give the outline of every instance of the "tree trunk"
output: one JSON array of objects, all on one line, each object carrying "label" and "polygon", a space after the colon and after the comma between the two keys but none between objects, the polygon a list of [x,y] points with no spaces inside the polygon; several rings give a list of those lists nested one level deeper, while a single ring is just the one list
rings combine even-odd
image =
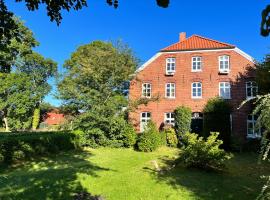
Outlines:
[{"label": "tree trunk", "polygon": [[3,120],[5,124],[5,131],[8,132],[9,132],[8,120],[7,117],[4,117]]}]

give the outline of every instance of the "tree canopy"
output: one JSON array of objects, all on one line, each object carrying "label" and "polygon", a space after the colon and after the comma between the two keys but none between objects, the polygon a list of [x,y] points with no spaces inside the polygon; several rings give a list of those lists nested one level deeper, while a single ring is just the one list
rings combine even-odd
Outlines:
[{"label": "tree canopy", "polygon": [[[26,129],[31,125],[34,109],[39,107],[39,105],[50,90],[51,88],[47,81],[56,74],[57,68],[57,64],[50,59],[46,59],[41,55],[33,51],[33,47],[35,47],[39,44],[34,37],[32,31],[25,26],[22,21],[12,15],[11,28],[9,31],[4,31],[1,40],[0,63],[0,119],[4,121],[6,130],[13,129]],[[1,0],[0,5],[1,7]]]},{"label": "tree canopy", "polygon": [[68,107],[70,111],[76,114],[77,113],[74,123],[74,127],[90,133],[91,131],[104,141],[112,136],[117,137],[111,133],[113,127],[111,123],[118,117],[123,116],[121,111],[128,103],[127,99],[125,95],[128,88],[128,83],[137,66],[137,61],[132,52],[127,46],[120,43],[113,44],[109,42],[96,41],[79,47],[64,64],[67,72],[63,76],[58,85],[59,98],[63,100],[64,106]]}]

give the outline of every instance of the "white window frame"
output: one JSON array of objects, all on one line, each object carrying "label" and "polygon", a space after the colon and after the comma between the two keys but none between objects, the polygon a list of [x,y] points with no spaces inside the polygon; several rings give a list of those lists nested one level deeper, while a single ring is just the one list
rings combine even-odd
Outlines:
[{"label": "white window frame", "polygon": [[[219,72],[224,73],[228,73],[230,70],[230,56],[228,55],[223,55],[219,56]],[[223,65],[221,65],[221,63],[222,61]],[[225,63],[226,61],[227,63],[227,64]],[[226,68],[224,67],[227,66]]]},{"label": "white window frame", "polygon": [[[231,86],[230,82],[219,82],[219,97],[221,97],[223,99],[231,99]],[[229,95],[228,96],[224,96],[224,98],[221,93],[221,89],[225,90],[228,89],[229,89],[228,92],[229,90]],[[225,91],[224,93],[226,94]],[[226,85],[227,84],[229,85]]]},{"label": "white window frame", "polygon": [[142,86],[142,95],[140,95],[144,98],[151,98],[152,88],[152,87],[151,83],[143,83]]},{"label": "white window frame", "polygon": [[[192,99],[201,99],[202,97],[202,91],[203,93],[202,88],[202,83],[200,82],[192,82],[191,85],[191,95]],[[195,92],[196,95],[194,97],[193,93],[193,89],[197,90]],[[198,90],[201,89],[201,93],[199,97],[198,94],[199,93]],[[200,84],[200,87],[197,85]],[[195,86],[194,88],[194,84],[196,84]]]},{"label": "white window frame", "polygon": [[174,126],[175,126],[175,116],[173,112],[168,112],[164,114],[164,123],[167,124]]},{"label": "white window frame", "polygon": [[[140,132],[142,132],[146,129],[145,128],[150,120],[151,120],[151,112],[142,112],[140,115]],[[146,116],[143,116],[144,115]]]},{"label": "white window frame", "polygon": [[[176,95],[176,87],[175,83],[166,83],[165,86],[165,97],[167,98],[174,99]],[[169,96],[167,93],[168,85],[169,87]]]},{"label": "white window frame", "polygon": [[[248,115],[247,118],[247,138],[261,138],[261,130],[260,128],[256,129],[255,126],[256,128],[256,124],[257,120],[254,118],[258,116],[252,115]],[[252,134],[249,133],[249,124],[252,124]],[[249,116],[251,116],[251,119],[249,119]]]},{"label": "white window frame", "polygon": [[173,75],[175,73],[176,69],[176,58],[174,57],[168,57],[170,58],[166,58],[166,75]]},{"label": "white window frame", "polygon": [[[201,72],[202,70],[202,57],[200,56],[193,56],[191,59],[191,71],[194,72]],[[193,67],[194,63],[195,65],[195,70]]]},{"label": "white window frame", "polygon": [[[250,99],[255,98],[255,97],[258,93],[258,87],[256,82],[254,81],[250,81],[246,82],[246,99]],[[248,90],[250,90],[251,96],[248,96]],[[256,94],[254,94],[254,89],[255,91]]]}]

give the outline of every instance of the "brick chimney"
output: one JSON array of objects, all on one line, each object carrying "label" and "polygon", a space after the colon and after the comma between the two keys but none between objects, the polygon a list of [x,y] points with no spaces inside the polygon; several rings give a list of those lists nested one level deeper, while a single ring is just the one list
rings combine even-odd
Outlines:
[{"label": "brick chimney", "polygon": [[186,32],[181,32],[179,35],[179,41],[181,42],[185,40],[186,40]]}]

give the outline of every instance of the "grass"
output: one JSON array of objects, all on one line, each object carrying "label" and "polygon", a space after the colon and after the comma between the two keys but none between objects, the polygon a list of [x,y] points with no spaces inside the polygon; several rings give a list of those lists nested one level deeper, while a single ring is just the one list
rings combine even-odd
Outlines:
[{"label": "grass", "polygon": [[259,176],[270,172],[268,164],[262,165],[257,165],[257,155],[251,154],[236,155],[228,164],[228,171],[221,173],[205,172],[193,169],[186,169],[179,166],[162,173],[156,171],[151,161],[156,160],[161,165],[167,164],[177,156],[179,150],[170,148],[162,148],[155,152],[151,153],[147,153],[137,152],[130,149],[116,149],[102,148],[100,149],[89,149],[83,152],[73,151],[67,152],[44,158],[41,158],[8,167],[2,167],[0,173],[0,199],[72,199],[74,193],[85,190],[93,194],[105,196],[106,200],[153,200],[210,199],[243,199],[247,200],[256,198],[264,182]]}]

